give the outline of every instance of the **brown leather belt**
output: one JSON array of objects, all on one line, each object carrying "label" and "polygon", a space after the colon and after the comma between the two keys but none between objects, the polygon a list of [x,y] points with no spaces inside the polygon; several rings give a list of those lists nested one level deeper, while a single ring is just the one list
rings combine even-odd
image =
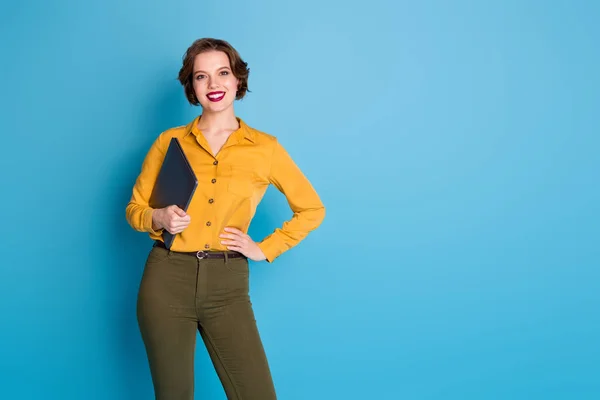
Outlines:
[{"label": "brown leather belt", "polygon": [[[185,252],[173,251],[174,253],[187,255],[195,257],[199,259],[225,259],[225,255],[228,258],[247,258],[242,253],[234,251],[203,251]],[[161,241],[156,240],[154,243],[153,247],[158,247],[166,249],[165,244]]]}]

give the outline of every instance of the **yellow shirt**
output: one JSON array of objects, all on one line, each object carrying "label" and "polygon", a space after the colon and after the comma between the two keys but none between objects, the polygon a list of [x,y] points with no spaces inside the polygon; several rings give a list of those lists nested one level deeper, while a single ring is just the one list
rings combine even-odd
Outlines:
[{"label": "yellow shirt", "polygon": [[169,129],[159,135],[151,147],[143,163],[126,210],[127,221],[135,230],[148,233],[153,240],[161,240],[162,230],[156,231],[152,229],[152,209],[148,204],[155,180],[158,174],[171,139],[177,137],[198,179],[198,185],[187,211],[191,218],[190,225],[174,239],[171,251],[226,250],[226,245],[222,245],[220,235],[225,227],[235,227],[246,233],[257,207],[269,185],[273,185],[286,196],[293,214],[292,218],[261,241],[256,241],[269,262],[297,244],[320,225],[325,215],[325,208],[314,188],[275,137],[250,127],[238,117],[239,129],[233,132],[215,158],[211,152],[207,141],[197,127],[199,115],[188,125]]}]

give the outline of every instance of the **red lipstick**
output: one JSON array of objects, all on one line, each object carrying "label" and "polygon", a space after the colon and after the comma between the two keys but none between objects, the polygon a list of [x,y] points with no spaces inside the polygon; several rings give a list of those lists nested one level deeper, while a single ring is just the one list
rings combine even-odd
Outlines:
[{"label": "red lipstick", "polygon": [[225,92],[219,91],[212,91],[214,92],[209,92],[207,95],[208,99],[212,102],[216,102],[220,101],[224,98],[225,94]]}]

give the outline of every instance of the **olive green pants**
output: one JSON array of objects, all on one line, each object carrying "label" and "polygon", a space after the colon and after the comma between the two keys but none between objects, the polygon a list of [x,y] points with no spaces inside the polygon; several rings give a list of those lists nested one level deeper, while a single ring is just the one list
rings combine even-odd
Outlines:
[{"label": "olive green pants", "polygon": [[249,277],[248,260],[244,258],[214,259],[199,259],[193,256],[169,251],[159,247],[154,247],[148,257],[138,293],[137,314],[140,331],[146,349],[156,400],[194,400],[194,354],[198,330],[205,344],[228,399],[243,400],[270,400],[276,398],[270,370],[257,327],[249,295]]}]

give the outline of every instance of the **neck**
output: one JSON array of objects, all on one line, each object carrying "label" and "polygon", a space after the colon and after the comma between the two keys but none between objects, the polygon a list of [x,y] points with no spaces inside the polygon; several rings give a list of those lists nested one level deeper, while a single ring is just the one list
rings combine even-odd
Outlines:
[{"label": "neck", "polygon": [[235,130],[239,128],[239,124],[232,107],[227,109],[220,112],[215,113],[209,112],[203,112],[198,122],[198,126],[199,130],[208,131]]}]

